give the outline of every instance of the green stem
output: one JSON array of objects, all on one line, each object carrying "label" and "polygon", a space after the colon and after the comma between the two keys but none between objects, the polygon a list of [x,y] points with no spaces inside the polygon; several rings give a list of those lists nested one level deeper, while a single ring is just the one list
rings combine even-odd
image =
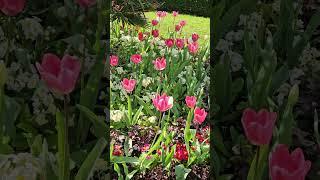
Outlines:
[{"label": "green stem", "polygon": [[58,133],[58,141],[59,167],[59,180],[69,180],[70,178],[70,158],[69,160],[70,154],[69,150],[68,135],[68,97],[64,95],[64,115],[59,111],[58,111],[56,116]]},{"label": "green stem", "polygon": [[257,150],[257,158],[255,166],[256,165],[255,169],[256,167],[256,171],[254,171],[254,178],[255,180],[258,176],[256,175],[260,172],[258,172],[259,168],[259,162],[260,158],[259,160],[260,156],[259,158],[260,152],[260,148],[258,145]]},{"label": "green stem", "polygon": [[132,111],[131,100],[129,95],[125,95],[127,96],[128,106],[128,118],[129,120],[128,125],[132,125]]}]

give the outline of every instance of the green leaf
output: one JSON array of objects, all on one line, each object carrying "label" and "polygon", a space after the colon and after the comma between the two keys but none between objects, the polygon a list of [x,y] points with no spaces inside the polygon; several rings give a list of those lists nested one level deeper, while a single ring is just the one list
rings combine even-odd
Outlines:
[{"label": "green leaf", "polygon": [[289,93],[289,95],[290,101],[288,98],[288,101],[284,111],[282,115],[279,129],[278,138],[278,143],[290,145],[292,141],[292,133],[294,126],[293,105],[294,106],[297,101],[298,97],[298,86],[296,85],[293,87],[292,87]]},{"label": "green leaf", "polygon": [[213,162],[214,168],[213,167],[214,171],[214,174],[217,178],[219,175],[222,167],[220,157],[214,148],[211,148],[210,157],[211,155],[210,159],[211,157],[210,161]]},{"label": "green leaf", "polygon": [[34,140],[31,146],[31,153],[36,156],[37,156],[41,153],[42,149],[42,135],[37,135],[34,139]]},{"label": "green leaf", "polygon": [[216,102],[220,107],[222,109],[220,109],[222,114],[228,111],[229,107],[231,103],[231,85],[232,79],[231,81],[230,66],[230,60],[228,55],[225,55],[223,59],[213,68],[213,79],[214,95]]},{"label": "green leaf", "polygon": [[98,138],[103,137],[108,138],[107,134],[108,130],[107,126],[103,119],[102,119],[97,116],[88,108],[84,106],[78,104],[75,106],[89,118],[93,124],[94,130],[95,133]]},{"label": "green leaf", "polygon": [[171,163],[176,147],[176,145],[174,145],[171,150],[169,154],[165,157],[165,169],[170,170]]},{"label": "green leaf", "polygon": [[293,39],[294,35],[293,30],[294,16],[294,12],[293,1],[291,0],[281,0],[280,5],[280,10],[278,26],[279,26],[278,30],[274,38],[276,48],[279,56],[283,58],[285,58],[289,49],[292,47]]},{"label": "green leaf", "polygon": [[70,164],[68,138],[67,127],[68,129],[67,124],[63,115],[59,110],[56,114],[56,119],[58,134],[58,154],[59,174],[59,180],[69,180],[70,176],[70,170],[69,172]]},{"label": "green leaf", "polygon": [[135,157],[131,157],[119,156],[113,156],[111,160],[112,163],[125,163],[138,164],[139,162],[139,158]]},{"label": "green leaf", "polygon": [[185,168],[182,164],[175,166],[175,170],[176,180],[185,180],[188,175],[191,171],[191,169],[189,169]]},{"label": "green leaf", "polygon": [[314,113],[314,135],[319,146],[320,146],[320,140],[319,125],[319,121],[317,111],[315,108]]},{"label": "green leaf", "polygon": [[138,124],[137,123],[138,121],[142,111],[144,107],[142,106],[140,106],[140,107],[136,113],[135,114],[133,118],[133,124],[132,125]]},{"label": "green leaf", "polygon": [[119,180],[123,180],[123,176],[121,172],[120,168],[117,163],[114,163],[114,169],[117,173],[118,174],[118,178]]},{"label": "green leaf", "polygon": [[287,65],[284,65],[282,66],[277,70],[273,76],[272,83],[270,91],[272,93],[280,88],[280,87],[289,77],[289,69]]},{"label": "green leaf", "polygon": [[[92,68],[90,73],[90,76],[87,82],[85,89],[81,91],[80,104],[83,106],[88,107],[92,111],[94,107],[98,96],[99,88],[104,71],[104,67],[103,60],[104,59],[106,46],[100,47],[101,39],[101,37],[103,30],[105,22],[103,18],[104,18],[101,11],[101,6],[98,7],[100,7],[97,14],[98,14],[98,25],[96,33],[96,41],[95,45],[97,57],[95,64]],[[87,120],[83,112],[80,112],[80,117],[78,122],[77,133],[77,142],[80,143],[85,141],[87,137],[89,131],[90,125],[90,121]],[[98,3],[99,4],[103,2]]]},{"label": "green leaf", "polygon": [[47,180],[54,180],[58,179],[58,178],[55,173],[54,170],[54,163],[50,161],[49,155],[48,146],[46,139],[43,140],[42,149],[42,153],[41,151],[40,157],[41,161],[45,164],[44,169],[45,176]]},{"label": "green leaf", "polygon": [[229,9],[228,10],[221,19],[217,22],[215,28],[217,28],[213,30],[214,40],[213,45],[216,46],[216,45],[219,40],[219,39],[223,38],[226,33],[230,31],[233,26],[238,22],[238,19],[241,13],[250,13],[251,10],[252,12],[253,6],[254,8],[258,0],[241,0],[235,4]]},{"label": "green leaf", "polygon": [[143,109],[147,111],[147,115],[148,114],[151,116],[155,116],[155,114],[149,107],[150,105],[145,103],[141,98],[136,95],[134,95],[137,100],[138,98],[138,103],[145,108]]},{"label": "green leaf", "polygon": [[2,88],[5,84],[7,80],[7,71],[6,67],[4,63],[0,63],[0,88]]},{"label": "green leaf", "polygon": [[299,57],[301,56],[302,52],[306,46],[309,42],[309,40],[314,32],[320,24],[320,20],[319,22],[320,16],[320,12],[318,11],[312,16],[306,29],[302,36],[302,38],[297,42],[295,46],[291,49],[290,50],[288,54],[288,59],[287,59],[290,66],[292,66],[296,65],[299,61]]},{"label": "green leaf", "polygon": [[92,174],[92,171],[97,160],[98,159],[105,148],[107,144],[107,140],[106,142],[105,138],[100,138],[97,142],[96,144],[85,160],[83,164],[81,166],[75,178],[75,180],[88,180]]}]

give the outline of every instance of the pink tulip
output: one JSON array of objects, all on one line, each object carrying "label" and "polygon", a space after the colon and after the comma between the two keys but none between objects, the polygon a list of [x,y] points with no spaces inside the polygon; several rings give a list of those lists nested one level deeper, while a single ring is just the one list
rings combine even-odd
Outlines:
[{"label": "pink tulip", "polygon": [[180,31],[181,27],[180,25],[176,25],[175,27],[175,31],[178,31],[176,32]]},{"label": "pink tulip", "polygon": [[193,42],[188,44],[188,49],[191,54],[196,54],[199,48],[199,46],[197,42]]},{"label": "pink tulip", "polygon": [[133,63],[137,64],[141,62],[142,60],[142,56],[139,54],[135,54],[130,57],[132,58],[130,58]]},{"label": "pink tulip", "polygon": [[164,112],[172,108],[173,106],[173,98],[170,96],[165,95],[167,94],[164,94],[160,95],[156,95],[156,96],[153,100],[153,104],[158,111],[163,112]]},{"label": "pink tulip", "polygon": [[136,84],[136,80],[132,79],[130,79],[124,78],[121,83],[123,88],[126,92],[131,93],[134,89]]},{"label": "pink tulip", "polygon": [[162,58],[157,58],[154,62],[153,60],[154,67],[155,69],[161,71],[165,69],[166,67],[166,60],[163,56]]},{"label": "pink tulip", "polygon": [[157,11],[156,14],[159,18],[165,17],[167,14],[167,12],[165,11]]},{"label": "pink tulip", "polygon": [[84,8],[88,8],[96,4],[96,0],[76,0],[76,1],[80,6]]},{"label": "pink tulip", "polygon": [[173,13],[172,13],[175,18],[178,14],[178,12],[177,11],[173,11]]},{"label": "pink tulip", "polygon": [[25,6],[26,0],[0,0],[0,9],[5,15],[10,16],[15,16],[21,12],[22,12]]},{"label": "pink tulip", "polygon": [[178,48],[180,49],[184,48],[184,39],[176,39],[176,43],[175,43]]},{"label": "pink tulip", "polygon": [[174,40],[172,39],[169,39],[165,40],[165,42],[166,46],[170,48],[171,47],[174,45]]},{"label": "pink tulip", "polygon": [[38,63],[36,63],[36,66],[41,76],[41,77],[45,82],[47,86],[51,91],[56,92],[60,94],[65,94],[65,95],[70,93],[74,90],[76,82],[78,78],[80,71],[81,66],[80,62],[76,57],[68,55],[64,55],[64,56],[61,61],[56,55],[50,53],[46,53],[43,57],[41,65]]},{"label": "pink tulip", "polygon": [[307,174],[311,167],[311,162],[307,160],[307,162],[304,158],[304,155],[302,150],[299,148],[297,148],[290,154],[287,146],[283,144],[278,144],[273,151],[269,156],[269,172],[271,179],[272,180],[304,180]]},{"label": "pink tulip", "polygon": [[114,55],[111,55],[110,58],[110,65],[113,66],[117,66],[118,64],[118,56]]},{"label": "pink tulip", "polygon": [[193,122],[196,124],[202,124],[204,121],[207,115],[207,111],[206,113],[205,109],[203,109],[196,107],[194,111],[194,117]]},{"label": "pink tulip", "polygon": [[196,101],[197,101],[195,96],[186,96],[185,100],[186,104],[189,108],[194,108],[195,104],[196,106]]},{"label": "pink tulip", "polygon": [[244,110],[242,117],[242,124],[246,135],[250,142],[255,145],[264,145],[269,144],[272,137],[272,134],[275,122],[277,118],[277,113],[273,112],[269,112],[265,109],[261,109],[257,114],[253,109],[248,108]]},{"label": "pink tulip", "polygon": [[138,35],[138,39],[141,41],[145,40],[144,39],[144,34],[141,32],[139,32]]},{"label": "pink tulip", "polygon": [[193,33],[192,35],[192,39],[195,43],[199,38],[199,35],[197,33]]},{"label": "pink tulip", "polygon": [[154,20],[151,21],[152,25],[155,26],[158,24],[158,21],[154,19]]},{"label": "pink tulip", "polygon": [[180,26],[184,27],[186,25],[186,21],[185,20],[181,20],[179,24],[180,24]]},{"label": "pink tulip", "polygon": [[156,30],[152,30],[152,34],[154,38],[155,38],[159,36],[159,30],[155,29]]}]

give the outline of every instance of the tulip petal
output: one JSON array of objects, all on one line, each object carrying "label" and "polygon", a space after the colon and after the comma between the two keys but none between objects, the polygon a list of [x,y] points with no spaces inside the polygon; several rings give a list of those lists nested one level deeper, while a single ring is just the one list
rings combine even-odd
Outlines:
[{"label": "tulip petal", "polygon": [[60,73],[58,78],[59,82],[59,85],[61,90],[64,94],[68,94],[73,91],[74,88],[76,83],[77,79],[72,71],[71,71],[67,69],[62,69],[61,73]]},{"label": "tulip petal", "polygon": [[71,56],[67,54],[68,55],[64,55],[63,59],[62,57],[61,66],[63,68],[65,68],[69,70],[73,73],[75,77],[79,77],[78,76],[80,72],[81,66],[80,62],[75,56]]},{"label": "tulip petal", "polygon": [[59,57],[56,56],[56,55],[49,53],[48,53],[43,56],[43,57],[41,65],[41,69],[37,66],[39,71],[46,71],[44,72],[52,74],[57,77],[60,71],[60,62],[61,64]]},{"label": "tulip petal", "polygon": [[43,72],[40,72],[42,80],[45,82],[49,90],[50,88],[50,90],[58,93],[62,93],[60,88],[61,86],[59,81],[58,78],[51,74]]}]

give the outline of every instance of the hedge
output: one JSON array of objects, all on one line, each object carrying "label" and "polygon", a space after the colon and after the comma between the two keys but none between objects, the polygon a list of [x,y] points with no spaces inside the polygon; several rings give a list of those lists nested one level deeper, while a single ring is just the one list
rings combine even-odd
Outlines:
[{"label": "hedge", "polygon": [[158,9],[160,10],[171,11],[179,11],[179,13],[195,15],[200,16],[210,17],[210,0],[159,0],[160,6]]}]

